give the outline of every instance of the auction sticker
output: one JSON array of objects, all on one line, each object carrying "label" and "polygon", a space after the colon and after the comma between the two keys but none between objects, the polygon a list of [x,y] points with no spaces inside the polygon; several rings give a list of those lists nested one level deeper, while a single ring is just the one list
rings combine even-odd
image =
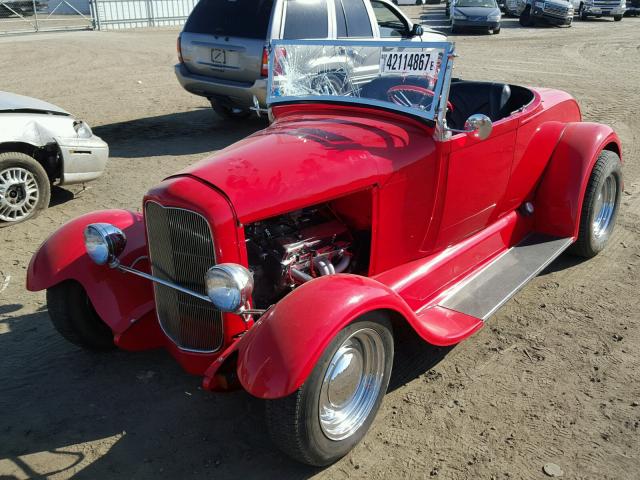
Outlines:
[{"label": "auction sticker", "polygon": [[380,72],[383,74],[410,74],[435,75],[436,71],[438,56],[438,51],[433,49],[421,49],[385,48],[380,57]]}]

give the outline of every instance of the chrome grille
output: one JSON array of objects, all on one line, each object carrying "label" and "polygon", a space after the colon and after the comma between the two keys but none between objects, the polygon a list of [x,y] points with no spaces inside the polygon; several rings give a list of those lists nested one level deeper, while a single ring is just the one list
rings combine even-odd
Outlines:
[{"label": "chrome grille", "polygon": [[[210,267],[215,264],[215,250],[210,228],[205,218],[194,212],[180,208],[164,207],[155,202],[150,201],[145,204],[145,217],[151,266],[153,275],[205,295],[205,274]],[[183,293],[166,286],[154,283],[156,309],[159,322],[165,333],[183,350],[202,352],[214,352],[221,347],[223,339],[223,325],[221,313],[215,309],[211,303]]]}]

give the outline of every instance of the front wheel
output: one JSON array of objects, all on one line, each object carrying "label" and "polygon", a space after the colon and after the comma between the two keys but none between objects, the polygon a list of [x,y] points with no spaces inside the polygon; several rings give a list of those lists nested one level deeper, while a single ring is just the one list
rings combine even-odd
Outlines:
[{"label": "front wheel", "polygon": [[495,35],[500,33],[501,29],[501,28],[499,25],[497,28],[493,28],[492,31],[493,34]]},{"label": "front wheel", "polygon": [[32,157],[19,152],[0,153],[0,227],[18,223],[36,217],[40,211],[48,207],[50,199],[50,181],[44,168]]},{"label": "front wheel", "polygon": [[619,156],[614,152],[605,150],[601,152],[593,168],[584,197],[581,213],[578,239],[571,249],[574,254],[588,258],[595,256],[604,249],[613,231],[619,207],[622,188],[622,177],[621,162]]},{"label": "front wheel", "polygon": [[48,289],[46,293],[47,302],[50,318],[54,327],[66,340],[85,349],[95,351],[105,351],[115,348],[112,330],[104,323],[95,310],[87,294],[82,285],[74,281],[66,281]]},{"label": "front wheel", "polygon": [[623,15],[614,15],[613,17],[614,21],[621,21],[623,19]]},{"label": "front wheel", "polygon": [[346,455],[365,435],[376,415],[388,386],[393,361],[394,347],[391,325],[387,317],[381,313],[375,312],[364,316],[340,331],[325,350],[306,382],[294,393],[281,399],[266,401],[266,423],[273,441],[286,454],[303,463],[316,466],[326,466]]}]

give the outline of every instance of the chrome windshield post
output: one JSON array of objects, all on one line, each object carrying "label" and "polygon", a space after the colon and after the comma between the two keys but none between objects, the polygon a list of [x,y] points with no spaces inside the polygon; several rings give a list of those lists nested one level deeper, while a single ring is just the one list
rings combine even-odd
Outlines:
[{"label": "chrome windshield post", "polygon": [[447,106],[450,89],[454,59],[458,56],[455,52],[455,48],[452,44],[452,48],[448,54],[448,60],[446,70],[444,74],[443,82],[437,114],[435,132],[435,136],[438,141],[444,141],[451,137],[451,131],[447,128],[446,119]]}]

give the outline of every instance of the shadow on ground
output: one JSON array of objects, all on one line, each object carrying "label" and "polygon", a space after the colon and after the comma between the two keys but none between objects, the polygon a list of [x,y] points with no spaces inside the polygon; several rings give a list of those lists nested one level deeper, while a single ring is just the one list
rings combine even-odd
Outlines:
[{"label": "shadow on ground", "polygon": [[174,156],[205,153],[221,149],[267,126],[266,121],[253,116],[240,120],[223,120],[216,115],[210,107],[200,109],[104,125],[93,128],[94,133],[107,142],[110,148],[110,157],[133,158],[164,156]]},{"label": "shadow on ground", "polygon": [[[72,477],[83,479],[131,478],[144,479],[169,478],[282,478],[305,479],[319,470],[295,463],[272,446],[263,419],[263,403],[242,392],[214,394],[200,390],[200,377],[187,376],[165,351],[130,353],[119,351],[103,354],[90,354],[64,341],[51,326],[46,312],[20,315],[20,305],[7,305],[0,312],[0,350],[2,354],[0,377],[4,379],[0,401],[0,460],[31,478],[40,478],[58,472],[67,477],[81,463],[88,464]],[[444,357],[449,350],[430,347],[421,342],[402,350],[396,361],[410,362],[396,369],[402,376],[392,378],[390,389],[395,389],[423,373]],[[48,451],[46,466],[31,464],[29,454]]]}]

